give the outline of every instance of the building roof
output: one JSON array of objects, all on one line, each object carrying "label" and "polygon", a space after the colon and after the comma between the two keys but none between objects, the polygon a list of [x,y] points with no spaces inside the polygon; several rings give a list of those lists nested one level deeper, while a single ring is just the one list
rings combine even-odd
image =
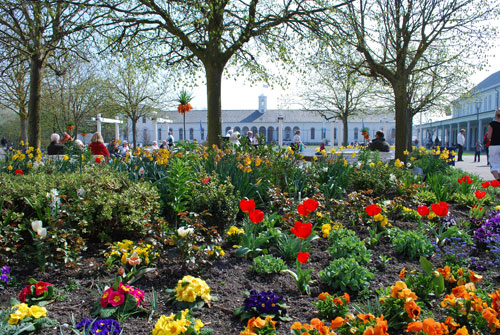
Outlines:
[{"label": "building roof", "polygon": [[476,86],[474,88],[475,91],[480,91],[491,87],[500,85],[500,71],[498,71],[492,74],[482,81]]},{"label": "building roof", "polygon": [[[225,123],[243,123],[247,124],[256,123],[265,123],[267,124],[277,122],[278,115],[282,112],[284,122],[289,123],[317,122],[321,122],[325,121],[324,118],[314,111],[300,110],[283,110],[271,109],[261,113],[257,110],[222,110],[222,121]],[[186,121],[189,122],[207,122],[207,110],[192,110],[186,114]],[[170,119],[175,123],[183,123],[183,115],[174,110],[164,112],[165,117]],[[361,121],[362,118],[366,122],[379,122],[381,117],[386,119],[387,115],[370,115],[372,116],[356,117],[355,120],[351,117],[351,121]]]}]

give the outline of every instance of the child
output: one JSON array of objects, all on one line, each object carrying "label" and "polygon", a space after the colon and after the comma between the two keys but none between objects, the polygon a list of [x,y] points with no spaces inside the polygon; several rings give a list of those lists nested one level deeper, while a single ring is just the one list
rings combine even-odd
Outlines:
[{"label": "child", "polygon": [[481,141],[477,141],[475,147],[475,151],[474,162],[476,162],[476,157],[477,159],[477,161],[480,162],[480,157],[482,146],[480,142]]}]

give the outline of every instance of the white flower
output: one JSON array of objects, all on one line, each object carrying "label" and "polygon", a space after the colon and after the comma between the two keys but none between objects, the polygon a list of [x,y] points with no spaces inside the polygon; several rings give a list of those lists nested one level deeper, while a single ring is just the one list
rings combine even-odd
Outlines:
[{"label": "white flower", "polygon": [[77,195],[80,197],[85,197],[86,192],[84,188],[83,187],[77,190]]},{"label": "white flower", "polygon": [[182,238],[186,237],[186,236],[194,233],[194,229],[192,228],[180,227],[177,232],[180,237]]},{"label": "white flower", "polygon": [[409,161],[407,164],[408,169],[409,167],[410,169],[412,165]]},{"label": "white flower", "polygon": [[39,220],[35,221],[34,220],[31,224],[33,231],[37,232],[37,234],[39,230],[42,229],[43,225],[43,222]]},{"label": "white flower", "polygon": [[392,204],[392,200],[387,200],[383,202],[384,206],[387,207],[391,205]]},{"label": "white flower", "polygon": [[328,169],[329,168],[325,167],[321,169],[325,172],[329,171],[328,170]]},{"label": "white flower", "polygon": [[42,228],[38,230],[37,233],[41,238],[45,238],[47,234],[47,230],[46,228]]},{"label": "white flower", "polygon": [[139,175],[144,175],[144,173],[145,171],[143,167],[142,166],[139,170]]},{"label": "white flower", "polygon": [[36,220],[31,223],[32,228],[40,237],[45,238],[47,234],[47,229],[45,228],[43,228],[43,222],[39,220]]},{"label": "white flower", "polygon": [[396,180],[396,176],[392,174],[390,174],[390,176],[389,180],[391,181],[395,181]]}]

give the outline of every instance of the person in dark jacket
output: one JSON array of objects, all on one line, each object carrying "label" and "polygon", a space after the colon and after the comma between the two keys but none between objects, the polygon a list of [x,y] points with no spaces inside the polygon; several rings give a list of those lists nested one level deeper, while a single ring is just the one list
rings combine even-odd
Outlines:
[{"label": "person in dark jacket", "polygon": [[375,137],[368,146],[371,151],[373,151],[377,150],[381,152],[389,152],[390,150],[389,144],[385,141],[384,134],[382,131],[377,131]]},{"label": "person in dark jacket", "polygon": [[64,154],[64,144],[60,143],[60,137],[57,133],[53,133],[50,137],[51,142],[47,148],[47,154],[50,155],[60,155]]}]

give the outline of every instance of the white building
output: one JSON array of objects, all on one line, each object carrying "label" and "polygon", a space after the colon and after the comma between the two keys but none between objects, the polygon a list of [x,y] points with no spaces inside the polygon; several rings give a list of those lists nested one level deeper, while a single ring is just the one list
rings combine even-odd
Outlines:
[{"label": "white building", "polygon": [[[267,109],[267,97],[261,94],[258,98],[258,110],[222,110],[222,137],[231,129],[245,135],[249,130],[260,135],[264,135],[267,143],[278,142],[278,117],[283,116],[283,138],[284,144],[290,143],[296,130],[301,130],[301,140],[307,144],[318,144],[324,141],[331,143],[331,139],[335,138],[335,146],[342,142],[343,136],[343,129],[342,122],[335,120],[327,121],[317,113],[303,110],[289,110]],[[137,121],[137,144],[142,145],[149,145],[154,140],[160,141],[167,138],[169,129],[172,131],[176,141],[183,140],[183,115],[174,110],[159,112],[156,117],[171,120],[173,123],[155,123],[155,117],[147,117]],[[348,143],[363,142],[361,131],[363,127],[368,128],[370,137],[374,139],[376,130],[384,131],[386,139],[391,145],[395,143],[395,122],[393,116],[383,115],[369,116],[362,119],[348,120]],[[207,110],[192,110],[186,114],[186,136],[188,140],[206,141],[207,121]],[[131,121],[128,119],[128,141],[132,141],[132,132]],[[155,138],[155,127],[157,132]]]},{"label": "white building", "polygon": [[450,146],[456,146],[457,136],[460,129],[466,129],[466,150],[473,150],[477,140],[482,142],[482,138],[487,131],[487,126],[493,119],[495,110],[500,107],[500,70],[485,79],[472,89],[469,93],[454,101],[451,107],[452,113],[452,118],[425,124],[418,128],[422,130],[419,135],[421,143],[426,143],[427,139],[432,136],[433,140],[437,135],[443,145]]}]

